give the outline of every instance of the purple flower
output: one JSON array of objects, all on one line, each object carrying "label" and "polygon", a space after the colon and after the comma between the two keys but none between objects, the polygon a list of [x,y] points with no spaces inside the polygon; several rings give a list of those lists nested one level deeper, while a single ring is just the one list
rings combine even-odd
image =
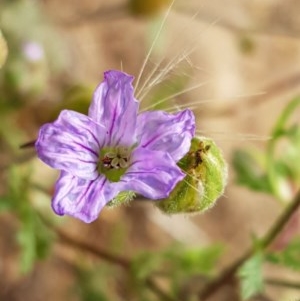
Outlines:
[{"label": "purple flower", "polygon": [[53,210],[60,215],[68,214],[87,222],[91,222],[97,218],[101,209],[121,191],[133,191],[151,199],[161,199],[167,197],[179,181],[185,176],[176,163],[189,151],[191,139],[194,135],[195,127],[194,114],[188,109],[175,114],[170,114],[160,111],[150,111],[138,114],[138,102],[134,97],[132,83],[133,77],[118,71],[107,71],[104,75],[104,81],[96,88],[89,110],[88,116],[69,110],[62,111],[56,121],[43,125],[40,130],[35,146],[40,159],[52,167],[62,171],[56,185],[52,205]]},{"label": "purple flower", "polygon": [[40,44],[36,42],[27,42],[23,44],[22,49],[24,55],[27,60],[31,62],[36,62],[41,61],[44,57],[44,50],[41,44]]}]

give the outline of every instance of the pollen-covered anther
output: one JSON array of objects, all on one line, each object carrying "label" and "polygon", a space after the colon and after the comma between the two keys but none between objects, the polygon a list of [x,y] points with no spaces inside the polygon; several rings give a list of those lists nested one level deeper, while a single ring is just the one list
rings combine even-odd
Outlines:
[{"label": "pollen-covered anther", "polygon": [[124,147],[117,147],[115,151],[111,151],[105,154],[104,158],[102,160],[104,167],[112,169],[127,168],[128,166],[129,161],[130,153],[129,149]]}]

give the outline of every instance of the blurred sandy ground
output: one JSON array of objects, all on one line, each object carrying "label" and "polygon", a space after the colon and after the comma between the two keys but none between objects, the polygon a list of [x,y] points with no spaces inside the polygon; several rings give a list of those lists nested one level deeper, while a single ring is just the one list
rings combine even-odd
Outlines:
[{"label": "blurred sandy ground", "polygon": [[[195,109],[199,130],[216,139],[229,163],[229,184],[225,193],[214,208],[203,215],[166,217],[150,204],[136,203],[127,208],[104,210],[98,220],[91,226],[69,219],[65,225],[65,230],[105,247],[116,232],[123,233],[124,248],[116,251],[129,256],[144,248],[154,250],[168,246],[175,239],[190,245],[205,245],[217,241],[225,242],[227,248],[223,264],[229,263],[251,244],[250,234],[263,235],[283,208],[279,204],[262,194],[253,193],[234,185],[234,175],[230,166],[232,151],[237,147],[248,148],[254,145],[262,147],[278,115],[290,98],[299,93],[300,81],[291,81],[294,76],[299,75],[300,57],[300,27],[299,20],[300,2],[295,0],[256,0],[227,0],[183,1],[177,0],[167,20],[148,69],[163,56],[164,64],[183,51],[194,48],[187,61],[192,65],[189,86],[209,80],[210,84],[178,97],[177,103],[209,99]],[[119,4],[123,1],[74,1],[44,0],[43,5],[46,13],[61,33],[68,46],[70,63],[67,73],[76,81],[96,83],[101,80],[103,71],[110,69],[121,69],[137,77],[150,44],[151,21],[146,19],[129,17],[82,18],[100,7],[104,9]],[[24,277],[17,276],[16,247],[12,239],[15,225],[9,222],[9,216],[0,219],[1,236],[0,247],[2,260],[0,273],[3,280],[3,300],[69,300],[68,290],[72,279],[72,272],[55,257],[40,264],[31,275]],[[53,180],[56,175],[37,160],[39,178]],[[56,253],[73,257],[69,249],[56,248]],[[224,293],[211,300],[227,300]],[[253,141],[244,134],[252,134],[258,136]],[[270,294],[276,297],[277,291],[271,289]],[[287,86],[279,87],[279,82],[285,82]],[[250,97],[264,92],[264,96]]]}]

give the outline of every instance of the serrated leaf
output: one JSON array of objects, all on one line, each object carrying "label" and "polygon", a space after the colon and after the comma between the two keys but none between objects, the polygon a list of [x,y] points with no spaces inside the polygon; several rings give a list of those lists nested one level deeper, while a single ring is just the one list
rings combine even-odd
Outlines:
[{"label": "serrated leaf", "polygon": [[248,299],[254,295],[263,291],[264,286],[263,285],[263,280],[262,267],[264,256],[260,253],[256,253],[255,255],[245,262],[239,270],[238,275],[240,279],[240,285],[241,293],[243,300],[247,300]]}]

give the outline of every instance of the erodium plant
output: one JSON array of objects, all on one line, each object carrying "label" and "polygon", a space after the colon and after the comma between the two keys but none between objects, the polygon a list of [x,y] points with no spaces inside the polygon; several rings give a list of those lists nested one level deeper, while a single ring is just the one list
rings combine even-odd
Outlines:
[{"label": "erodium plant", "polygon": [[54,122],[43,125],[40,130],[35,146],[38,157],[48,165],[61,171],[60,176],[56,184],[52,204],[53,210],[59,215],[67,214],[87,222],[95,221],[103,207],[110,202],[116,204],[131,200],[135,194],[139,194],[149,199],[158,200],[157,206],[166,213],[186,213],[203,211],[212,206],[214,202],[223,192],[226,182],[227,169],[223,157],[213,141],[205,138],[193,138],[195,134],[195,119],[193,113],[188,109],[172,114],[161,111],[146,111],[138,114],[139,103],[134,97],[134,90],[132,84],[133,77],[119,71],[107,71],[104,75],[104,81],[96,88],[87,116],[71,110],[63,110]]},{"label": "erodium plant", "polygon": [[[155,101],[149,108],[139,112],[139,104],[151,89],[160,83],[168,73],[186,57],[180,56],[162,71],[157,74],[157,67],[152,70],[148,78],[139,86],[143,72],[166,19],[171,8],[171,5],[152,44],[136,80],[136,96],[140,101],[136,100],[132,83],[133,77],[121,71],[106,71],[104,77],[104,81],[96,88],[87,116],[71,110],[63,110],[55,121],[41,127],[35,146],[39,158],[50,166],[61,171],[52,200],[52,208],[59,215],[67,214],[87,222],[95,221],[104,205],[116,205],[130,201],[138,194],[148,199],[157,200],[157,206],[166,213],[179,213],[200,212],[209,208],[222,193],[226,184],[227,170],[225,162],[220,151],[211,139],[195,137],[195,116],[188,107],[171,114],[161,110],[152,110],[156,105],[169,99]],[[190,89],[198,88],[202,83]]]},{"label": "erodium plant", "polygon": [[[42,126],[35,145],[39,158],[52,167],[60,170],[60,176],[56,184],[52,202],[53,210],[60,215],[67,214],[88,222],[95,220],[104,206],[124,204],[134,199],[136,194],[141,198],[151,199],[162,212],[169,214],[202,212],[211,207],[223,192],[227,177],[227,167],[221,151],[213,140],[202,136],[201,129],[195,130],[196,124],[191,108],[199,105],[201,101],[193,99],[176,106],[168,100],[203,85],[202,83],[184,90],[185,85],[163,97],[149,96],[155,87],[166,89],[161,84],[169,74],[177,73],[175,69],[182,61],[187,60],[190,50],[184,51],[164,64],[163,59],[145,76],[144,72],[168,14],[169,9],[156,35],[133,87],[133,77],[121,71],[106,71],[102,82],[96,89],[87,115],[71,110],[54,109],[61,112],[55,121]],[[300,106],[300,98],[296,97],[284,109],[273,130],[266,149],[254,149],[239,150],[234,156],[233,164],[239,184],[260,192],[260,202],[265,206],[261,198],[264,193],[280,201],[285,208],[262,237],[253,235],[252,245],[239,257],[234,259],[224,270],[220,270],[217,262],[223,251],[224,247],[214,243],[209,246],[188,246],[175,244],[164,250],[147,251],[138,255],[134,252],[126,255],[126,248],[119,247],[117,252],[112,245],[113,230],[109,229],[109,239],[102,240],[103,236],[99,235],[99,243],[68,234],[68,226],[60,227],[52,220],[53,216],[40,207],[40,194],[34,198],[33,193],[39,192],[46,196],[45,203],[47,207],[50,193],[49,186],[43,187],[31,176],[31,162],[20,164],[25,159],[16,157],[8,165],[1,166],[3,170],[9,167],[7,192],[0,196],[0,211],[10,211],[18,221],[19,226],[16,237],[21,251],[20,266],[23,272],[29,272],[36,262],[50,253],[52,244],[59,241],[84,252],[84,256],[66,260],[67,266],[79,275],[76,284],[76,298],[104,300],[126,299],[131,300],[206,300],[226,285],[224,292],[235,291],[239,283],[241,299],[247,300],[255,295],[262,299],[269,299],[263,288],[268,285],[283,286],[298,289],[300,284],[279,278],[269,278],[264,269],[264,263],[280,265],[300,272],[300,237],[290,238],[295,234],[298,217],[296,213],[300,205],[300,171],[299,166],[300,126],[297,118],[290,118]],[[1,112],[1,141],[20,141],[14,122],[7,123],[9,109]],[[40,49],[31,46],[22,54],[33,62],[41,57]],[[86,259],[88,253],[119,267],[124,273],[116,273],[115,267],[97,264],[95,260]],[[126,220],[118,219],[113,226],[126,242],[129,237],[123,230]],[[0,34],[0,68],[7,55],[6,43]],[[5,234],[3,246],[8,247],[11,243]],[[142,99],[152,100],[140,109]],[[21,92],[21,105],[28,105]],[[218,229],[222,227],[222,218],[216,221]],[[8,291],[13,291],[21,285],[13,285]],[[53,253],[60,261],[65,261],[64,256],[60,257]],[[147,234],[143,227],[140,232],[143,236]],[[63,106],[69,105],[63,96]],[[230,242],[224,241],[224,245],[230,247]],[[5,145],[9,154],[14,152]],[[76,89],[76,97],[82,91]],[[9,102],[14,98],[5,96]],[[234,290],[227,289],[234,285]],[[122,231],[117,230],[121,224]],[[157,1],[146,1],[152,4]],[[244,138],[258,138],[249,136]]]},{"label": "erodium plant", "polygon": [[107,71],[104,76],[104,80],[96,89],[89,109],[88,116],[69,110],[62,111],[57,120],[41,127],[35,146],[39,158],[47,164],[61,171],[60,177],[56,184],[52,207],[57,214],[62,215],[67,214],[88,222],[95,220],[103,207],[121,192],[126,191],[133,191],[151,199],[167,198],[178,182],[184,178],[184,174],[176,164],[190,149],[191,140],[195,132],[195,121],[193,113],[187,109],[172,115],[162,111],[149,111],[138,114],[138,103],[134,97],[132,83],[133,77],[119,71]]}]

